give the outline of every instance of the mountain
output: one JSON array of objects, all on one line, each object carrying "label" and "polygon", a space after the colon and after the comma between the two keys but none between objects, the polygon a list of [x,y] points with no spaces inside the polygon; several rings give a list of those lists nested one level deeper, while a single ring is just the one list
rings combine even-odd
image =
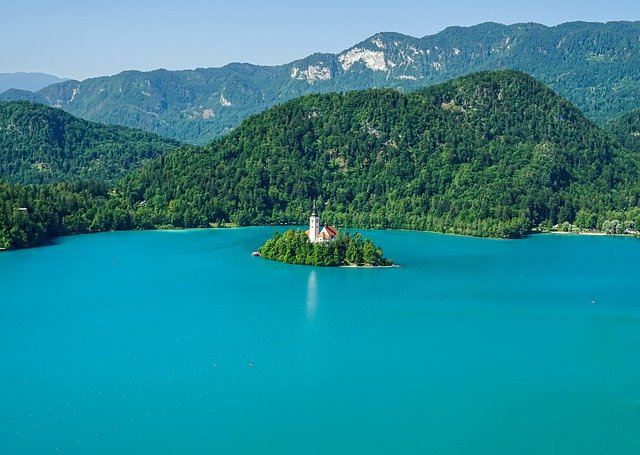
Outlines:
[{"label": "mountain", "polygon": [[629,150],[640,154],[640,110],[634,110],[616,119],[609,122],[605,125],[605,129],[624,147]]},{"label": "mountain", "polygon": [[16,89],[30,91],[37,91],[49,85],[61,82],[66,80],[53,75],[35,72],[18,72],[14,73],[0,73],[0,94],[9,89]]},{"label": "mountain", "polygon": [[48,104],[46,99],[36,93],[27,90],[17,89],[9,89],[0,94],[0,102],[5,101],[27,101],[35,103],[44,104]]},{"label": "mountain", "polygon": [[450,27],[437,34],[418,38],[395,33],[380,33],[338,54],[315,54],[287,64],[272,67],[235,63],[223,67],[180,71],[157,70],[150,72],[128,71],[114,76],[64,82],[44,88],[37,93],[50,104],[90,120],[142,129],[191,143],[204,144],[235,127],[244,119],[269,107],[306,94],[388,87],[409,91],[477,71],[508,68],[524,71],[541,80],[575,104],[591,119],[601,123],[640,106],[640,22],[620,22],[598,23],[574,22],[551,27],[533,23],[509,25],[486,23],[471,27]]},{"label": "mountain", "polygon": [[566,221],[587,228],[602,228],[610,219],[640,226],[640,155],[627,151],[567,101],[541,83],[522,72],[504,71],[477,73],[411,93],[382,89],[305,96],[272,108],[243,122],[240,126],[206,147],[183,146],[149,160],[119,181],[113,192],[98,183],[29,187],[0,184],[0,248],[34,245],[54,235],[121,229],[151,229],[157,227],[208,227],[210,223],[231,222],[239,225],[262,224],[298,224],[307,222],[311,200],[317,198],[323,219],[338,226],[416,229],[499,237],[519,237],[535,226],[548,226]]},{"label": "mountain", "polygon": [[275,107],[242,123],[237,129],[198,152],[177,150],[147,163],[126,178],[122,191],[131,201],[147,201],[136,213],[150,225],[205,226],[214,221],[230,221],[237,224],[300,223],[307,219],[311,198],[317,198],[324,212],[323,219],[342,226],[429,230],[501,237],[518,237],[533,227],[568,221],[595,228],[615,210],[639,217],[640,176],[638,156],[624,150],[571,104],[525,73],[506,71],[477,73],[408,94],[389,89],[307,96]]},{"label": "mountain", "polygon": [[111,181],[117,179],[147,159],[153,158],[166,151],[177,146],[176,142],[146,132],[134,130],[125,127],[102,125],[79,119],[59,109],[23,101],[0,102],[0,179],[22,184],[43,183],[67,180],[92,179]]}]

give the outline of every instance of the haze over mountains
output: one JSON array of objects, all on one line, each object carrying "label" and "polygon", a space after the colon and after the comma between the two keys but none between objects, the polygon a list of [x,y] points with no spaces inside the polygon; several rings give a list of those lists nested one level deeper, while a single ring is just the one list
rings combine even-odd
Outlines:
[{"label": "haze over mountains", "polygon": [[85,119],[143,129],[183,141],[203,144],[237,126],[242,120],[271,106],[305,94],[382,87],[397,88],[408,91],[479,70],[506,68],[521,70],[539,79],[578,106],[589,119],[602,123],[640,106],[640,22],[620,22],[598,23],[573,22],[551,27],[533,23],[509,25],[486,23],[470,27],[450,27],[435,35],[416,38],[396,33],[380,33],[338,54],[315,54],[287,64],[272,67],[235,63],[219,68],[173,71],[159,70],[148,72],[128,71],[114,76],[64,82],[46,87],[34,95],[14,93],[0,95],[0,99],[28,98],[59,107]]},{"label": "haze over mountains", "polygon": [[17,72],[13,73],[0,73],[0,93],[4,92],[11,89],[21,91],[36,91],[52,84],[58,83],[67,80],[50,74],[35,72]]}]

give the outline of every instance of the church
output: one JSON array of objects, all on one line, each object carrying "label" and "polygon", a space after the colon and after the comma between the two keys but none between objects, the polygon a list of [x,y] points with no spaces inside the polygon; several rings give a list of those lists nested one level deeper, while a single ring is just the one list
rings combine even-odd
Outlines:
[{"label": "church", "polygon": [[321,231],[320,228],[320,220],[317,212],[315,200],[314,199],[312,211],[310,218],[309,229],[306,233],[310,243],[325,243],[330,242],[337,238],[338,233],[335,227],[330,225],[325,224]]}]

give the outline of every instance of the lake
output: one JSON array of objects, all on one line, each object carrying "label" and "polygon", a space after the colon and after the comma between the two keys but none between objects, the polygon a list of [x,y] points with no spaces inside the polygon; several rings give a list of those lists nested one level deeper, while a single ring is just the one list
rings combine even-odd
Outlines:
[{"label": "lake", "polygon": [[318,453],[640,454],[640,281],[638,277],[639,239],[541,234],[516,242],[401,231],[362,231],[401,267],[388,269],[319,268],[280,264],[249,255],[273,234],[274,227],[232,229],[109,233],[61,238],[54,246],[0,253],[0,454],[217,453]]}]

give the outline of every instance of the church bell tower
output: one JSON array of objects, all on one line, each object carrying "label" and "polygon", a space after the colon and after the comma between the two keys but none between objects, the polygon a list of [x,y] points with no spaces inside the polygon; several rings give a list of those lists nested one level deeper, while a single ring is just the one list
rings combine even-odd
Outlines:
[{"label": "church bell tower", "polygon": [[315,199],[314,199],[312,211],[310,218],[309,225],[308,237],[310,242],[313,243],[317,242],[319,231],[319,217],[317,213],[316,204]]}]

